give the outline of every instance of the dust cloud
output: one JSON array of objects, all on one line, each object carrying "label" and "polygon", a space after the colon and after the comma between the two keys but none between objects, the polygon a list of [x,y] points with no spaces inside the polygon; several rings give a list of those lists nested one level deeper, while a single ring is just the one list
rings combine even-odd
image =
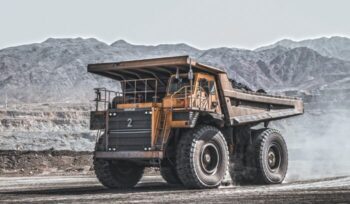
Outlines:
[{"label": "dust cloud", "polygon": [[277,122],[272,125],[280,129],[286,140],[288,148],[289,158],[289,166],[286,181],[290,181],[331,177],[350,175],[350,104],[346,100],[340,101],[328,100],[334,98],[331,94],[327,97],[323,97],[314,102],[310,103],[306,102],[304,115]]}]

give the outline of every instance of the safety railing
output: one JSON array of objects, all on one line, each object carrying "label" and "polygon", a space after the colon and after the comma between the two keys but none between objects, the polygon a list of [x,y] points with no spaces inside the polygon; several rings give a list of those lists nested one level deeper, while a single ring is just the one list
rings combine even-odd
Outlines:
[{"label": "safety railing", "polygon": [[102,110],[106,110],[110,107],[112,99],[117,96],[122,96],[123,94],[122,92],[107,90],[107,89],[103,87],[101,88],[96,88],[94,89],[95,93],[96,96],[94,100],[96,108],[96,111]]},{"label": "safety railing", "polygon": [[158,100],[158,82],[156,79],[152,78],[144,78],[146,79],[126,80],[121,81],[121,83],[123,90],[124,95],[123,99],[123,103],[134,103],[153,102],[157,102]]},{"label": "safety railing", "polygon": [[[210,99],[209,94],[207,94],[201,86],[192,87],[191,89],[191,86],[183,86],[178,90],[171,95],[171,108],[173,109],[175,105],[173,104],[179,104],[178,101],[184,101],[184,108],[195,109],[203,110],[209,108],[209,101]],[[194,89],[195,93],[192,93]]]},{"label": "safety railing", "polygon": [[[191,86],[183,86],[178,90],[173,93],[170,98],[171,100],[171,108],[174,108],[174,101],[176,101],[175,105],[176,103],[177,105],[177,101],[185,101],[184,106],[189,99],[190,102],[186,104],[189,104],[189,107],[187,108],[191,108],[192,106],[192,94],[188,95],[188,89],[190,89],[191,90],[190,93],[192,92]],[[179,94],[182,92],[184,92],[183,97]]]},{"label": "safety railing", "polygon": [[128,80],[121,81],[123,91],[115,91],[109,90],[105,88],[95,88],[94,90],[96,95],[95,99],[96,111],[101,110],[108,110],[106,109],[111,108],[116,104],[134,103],[157,102],[158,100],[157,92],[158,87],[158,83],[156,79],[150,78],[146,79]]}]

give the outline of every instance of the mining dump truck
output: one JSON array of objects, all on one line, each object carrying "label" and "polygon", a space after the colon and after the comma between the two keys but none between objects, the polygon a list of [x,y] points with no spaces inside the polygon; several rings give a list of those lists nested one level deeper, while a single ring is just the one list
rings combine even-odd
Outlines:
[{"label": "mining dump truck", "polygon": [[187,188],[215,188],[221,184],[226,174],[230,174],[234,182],[242,184],[278,184],[284,180],[288,165],[287,144],[278,130],[268,128],[269,122],[302,114],[303,110],[303,102],[298,98],[268,95],[264,93],[248,91],[235,86],[223,70],[202,64],[187,56],[173,57],[118,62],[112,63],[88,64],[88,72],[116,80],[116,87],[117,91],[108,90],[104,88],[95,88],[95,94],[96,110],[91,112],[90,129],[97,130],[98,137],[94,154],[94,170],[99,181],[108,188],[130,188],[136,185],[143,175],[145,167],[159,167],[163,179],[170,184],[182,185]]}]

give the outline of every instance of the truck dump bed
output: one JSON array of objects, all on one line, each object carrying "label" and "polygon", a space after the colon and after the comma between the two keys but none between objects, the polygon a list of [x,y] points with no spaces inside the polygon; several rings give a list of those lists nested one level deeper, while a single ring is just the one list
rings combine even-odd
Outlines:
[{"label": "truck dump bed", "polygon": [[222,95],[223,99],[226,103],[226,111],[225,116],[227,114],[231,125],[239,125],[243,124],[267,121],[275,120],[289,117],[302,114],[304,110],[303,109],[303,103],[301,99],[291,97],[270,95],[251,91],[246,91],[234,88],[228,78],[226,73],[224,74],[221,73],[217,75],[219,79],[218,81],[221,86]]}]

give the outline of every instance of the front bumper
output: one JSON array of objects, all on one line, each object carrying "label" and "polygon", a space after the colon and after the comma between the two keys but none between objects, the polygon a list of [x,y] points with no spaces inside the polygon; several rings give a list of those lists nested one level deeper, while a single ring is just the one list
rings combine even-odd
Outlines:
[{"label": "front bumper", "polygon": [[102,151],[98,151],[94,153],[96,158],[115,159],[162,159],[163,157],[163,152],[161,151],[118,151],[112,152]]}]

